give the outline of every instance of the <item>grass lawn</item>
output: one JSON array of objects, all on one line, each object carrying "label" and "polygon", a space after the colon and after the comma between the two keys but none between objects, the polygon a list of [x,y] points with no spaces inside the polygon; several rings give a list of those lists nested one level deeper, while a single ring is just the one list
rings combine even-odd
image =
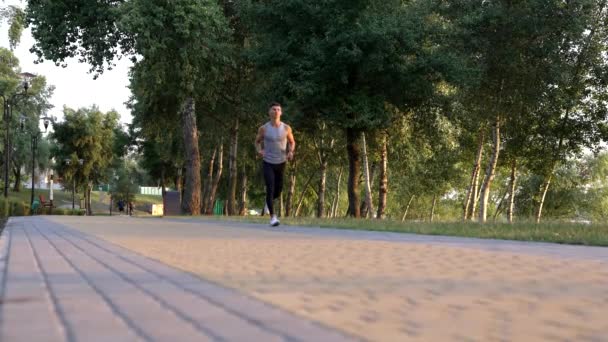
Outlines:
[{"label": "grass lawn", "polygon": [[[109,215],[110,197],[108,193],[96,191],[92,191],[91,196],[91,206],[93,211],[95,215]],[[136,215],[147,215],[148,206],[151,204],[163,204],[162,197],[163,196],[135,194],[134,211]],[[117,212],[116,205],[114,204],[113,212]]]},{"label": "grass lawn", "polygon": [[[490,224],[464,223],[460,222],[442,223],[403,222],[386,220],[361,219],[357,220],[348,218],[332,219],[302,218],[281,218],[281,224],[286,225],[309,226],[313,227],[395,232],[436,235],[499,239],[558,243],[597,246],[608,246],[608,224],[582,224],[559,222],[546,222],[539,224],[531,222],[519,222],[512,225],[504,223]],[[150,204],[162,203],[162,196],[137,194],[135,202],[135,216],[148,216],[147,207]],[[94,191],[92,195],[92,207],[95,215],[109,215],[110,196],[106,193]],[[250,216],[243,217],[202,216],[200,218],[228,221],[246,222],[268,224],[268,217]],[[71,207],[72,199],[70,191],[60,191],[54,190],[54,203],[58,206],[62,205]],[[9,192],[9,199],[30,203],[31,193],[29,189],[24,189],[20,192]],[[35,189],[35,198],[42,193],[48,201],[49,194],[48,190]],[[76,193],[76,208],[78,205],[80,196]]]},{"label": "grass lawn", "polygon": [[[54,190],[53,195],[54,205],[57,206],[69,203],[71,208],[72,198],[71,191]],[[19,192],[9,191],[8,196],[9,200],[23,202],[29,205],[31,201],[31,189],[22,189]],[[35,199],[39,199],[38,195],[43,195],[46,201],[50,200],[49,199],[49,189],[35,189]],[[78,195],[76,195],[76,208],[78,205]]]},{"label": "grass lawn", "polygon": [[[94,214],[104,215],[109,213],[110,196],[107,192],[91,191],[91,204]],[[136,214],[145,214],[148,204],[162,204],[162,196],[146,195],[136,194],[134,204]],[[71,191],[55,190],[53,192],[54,204],[57,207],[62,207],[71,208],[72,204],[72,195]],[[23,189],[19,192],[9,191],[9,200],[30,204],[31,194],[31,189]],[[38,195],[43,195],[47,202],[49,199],[49,189],[35,189],[35,199],[38,199]],[[79,209],[79,205],[82,194],[76,193],[75,196],[75,208]]]},{"label": "grass lawn", "polygon": [[[380,231],[465,237],[528,241],[597,246],[608,246],[608,224],[582,224],[558,222],[548,222],[537,224],[530,222],[521,222],[513,224],[502,223],[492,224],[464,223],[460,222],[446,223],[403,222],[387,220],[361,219],[357,220],[345,218],[336,219],[298,218],[281,218],[281,224],[289,225],[375,231]],[[235,221],[268,224],[268,216],[262,217],[255,216],[239,217],[204,216],[205,219],[213,219],[225,221]]]}]

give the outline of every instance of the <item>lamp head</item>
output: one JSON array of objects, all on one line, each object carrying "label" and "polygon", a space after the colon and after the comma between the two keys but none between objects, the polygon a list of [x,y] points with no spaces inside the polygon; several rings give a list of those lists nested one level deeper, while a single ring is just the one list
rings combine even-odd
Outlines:
[{"label": "lamp head", "polygon": [[30,87],[30,80],[36,77],[36,75],[31,73],[25,72],[22,73],[19,74],[19,75],[22,79],[22,85],[26,93]]}]

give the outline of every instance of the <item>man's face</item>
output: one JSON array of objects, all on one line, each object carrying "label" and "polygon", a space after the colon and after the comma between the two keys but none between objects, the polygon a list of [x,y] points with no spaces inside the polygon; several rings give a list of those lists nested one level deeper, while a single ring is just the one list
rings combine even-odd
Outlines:
[{"label": "man's face", "polygon": [[280,106],[272,106],[269,110],[269,116],[270,120],[276,120],[280,119],[282,112],[282,110]]}]

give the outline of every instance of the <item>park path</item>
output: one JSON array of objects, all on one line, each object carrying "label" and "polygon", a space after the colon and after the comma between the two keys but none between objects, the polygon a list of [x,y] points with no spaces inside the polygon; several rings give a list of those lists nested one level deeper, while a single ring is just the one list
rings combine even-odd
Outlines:
[{"label": "park path", "polygon": [[[123,339],[184,340],[198,336],[211,340],[265,341],[274,338],[289,340],[322,341],[357,339],[384,341],[608,341],[608,248],[557,245],[549,244],[296,227],[271,228],[264,225],[234,223],[200,219],[144,219],[125,217],[56,217],[11,218],[2,239],[10,248],[0,319],[0,339],[31,331],[28,326],[19,331],[19,318],[34,310],[37,314],[32,317],[58,330],[59,340],[88,341],[87,331],[94,331],[97,322],[88,322],[82,311],[89,307],[94,317],[107,317],[108,332],[124,332]],[[31,300],[31,292],[46,299]],[[238,328],[227,329],[228,322],[237,324]],[[234,335],[219,335],[225,330]]]},{"label": "park path", "polygon": [[[357,339],[312,321],[294,315],[244,294],[205,280],[155,261],[62,224],[61,219],[51,220],[39,216],[10,219],[0,239],[0,342],[103,341],[304,341],[308,339],[319,341],[353,341]],[[86,229],[87,225],[99,220],[83,217],[77,220],[67,220]]]}]

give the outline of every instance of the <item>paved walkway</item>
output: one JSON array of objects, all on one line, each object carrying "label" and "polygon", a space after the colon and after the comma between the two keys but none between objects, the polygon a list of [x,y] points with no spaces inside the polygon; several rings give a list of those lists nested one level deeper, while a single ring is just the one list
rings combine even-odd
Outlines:
[{"label": "paved walkway", "polygon": [[295,227],[270,228],[263,225],[231,223],[190,219],[142,219],[126,217],[55,217],[12,218],[0,241],[0,250],[10,258],[0,256],[1,286],[0,341],[193,340],[261,341],[274,340],[332,341],[336,340],[417,341],[608,341],[608,248],[554,245],[548,244]]},{"label": "paved walkway", "polygon": [[[93,237],[40,217],[11,218],[0,240],[0,341],[87,341],[304,341],[351,341],[355,339],[317,323],[304,319],[240,293],[201,279]],[[84,226],[95,219],[84,218],[76,221]]]}]

